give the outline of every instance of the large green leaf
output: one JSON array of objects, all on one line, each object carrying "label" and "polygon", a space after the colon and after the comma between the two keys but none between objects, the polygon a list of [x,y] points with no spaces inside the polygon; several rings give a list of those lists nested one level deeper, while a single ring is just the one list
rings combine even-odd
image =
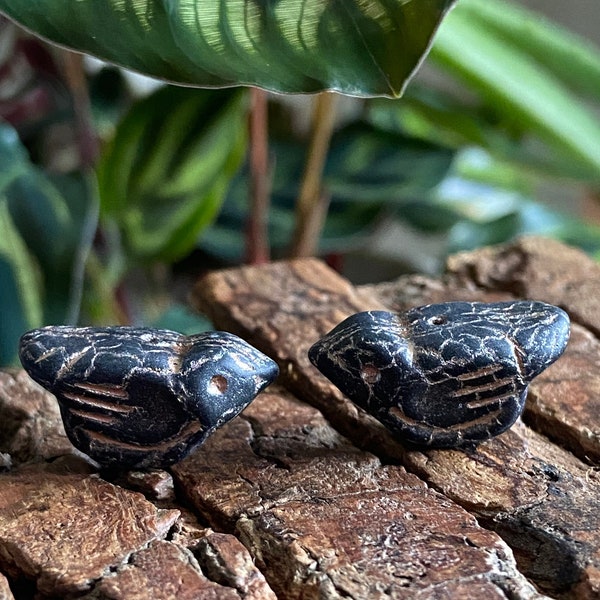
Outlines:
[{"label": "large green leaf", "polygon": [[166,86],[135,105],[118,126],[116,135],[103,154],[99,168],[99,183],[103,215],[114,220],[122,232],[124,245],[129,256],[137,260],[147,261],[156,259],[173,260],[186,254],[194,245],[198,235],[216,216],[229,184],[241,161],[246,145],[245,96],[243,92],[230,90],[212,91]]},{"label": "large green leaf", "polygon": [[426,52],[437,26],[455,0],[280,0],[267,2],[256,0],[77,0],[0,0],[0,10],[21,24],[52,41],[105,59],[147,74],[174,82],[203,86],[255,85],[276,91],[296,93],[329,89],[360,96],[384,95],[397,97]]},{"label": "large green leaf", "polygon": [[454,152],[433,142],[426,142],[396,133],[388,132],[364,123],[358,122],[344,128],[333,136],[331,147],[324,174],[324,183],[334,202],[376,202],[388,204],[400,204],[416,198],[421,198],[445,176],[451,165]]},{"label": "large green leaf", "polygon": [[449,72],[455,74],[483,96],[496,111],[525,131],[535,134],[568,161],[571,170],[578,164],[580,177],[596,182],[600,182],[600,125],[594,113],[578,97],[576,91],[586,86],[574,86],[574,78],[587,78],[598,86],[600,63],[597,55],[590,51],[586,54],[582,48],[567,52],[567,39],[560,31],[551,29],[548,24],[540,20],[520,21],[522,13],[519,9],[509,18],[506,14],[500,19],[500,10],[509,14],[516,9],[509,3],[497,1],[495,12],[488,0],[461,0],[438,33],[430,58]]},{"label": "large green leaf", "polygon": [[3,314],[0,326],[0,363],[5,364],[14,358],[18,336],[27,328],[52,323],[76,322],[80,303],[85,260],[92,241],[97,219],[97,210],[93,185],[85,178],[78,176],[48,178],[31,163],[13,128],[0,122],[0,278],[2,282],[0,297]]}]

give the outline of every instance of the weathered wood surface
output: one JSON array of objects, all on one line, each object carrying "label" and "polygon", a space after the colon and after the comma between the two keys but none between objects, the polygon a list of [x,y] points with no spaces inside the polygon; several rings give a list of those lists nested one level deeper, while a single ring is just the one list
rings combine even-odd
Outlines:
[{"label": "weathered wood surface", "polygon": [[95,475],[74,472],[60,464],[52,463],[48,466],[39,464],[16,470],[4,476],[0,490],[0,524],[3,570],[10,577],[37,578],[37,586],[40,592],[65,596],[78,594],[91,588],[94,581],[100,578],[108,565],[118,564],[123,558],[142,548],[154,539],[164,537],[179,515],[177,510],[160,510],[138,494],[104,481]]},{"label": "weathered wood surface", "polygon": [[396,465],[383,465],[375,455],[360,450],[334,431],[318,411],[297,401],[287,393],[276,389],[262,394],[231,427],[223,428],[197,453],[173,467],[174,474],[195,508],[216,526],[237,532],[280,598],[417,598],[535,598],[535,592],[518,571],[507,546],[496,534],[480,527],[472,516],[456,504],[425,486],[422,480]]},{"label": "weathered wood surface", "polygon": [[[241,335],[281,363],[283,383],[299,397],[318,407],[334,427],[357,445],[383,457],[397,461],[439,491],[478,517],[484,525],[502,535],[511,545],[519,561],[519,568],[547,593],[591,598],[600,595],[600,504],[598,475],[595,467],[600,427],[600,374],[595,370],[597,342],[590,319],[600,311],[600,298],[591,284],[584,285],[581,294],[571,291],[561,301],[560,290],[578,290],[571,273],[598,273],[598,267],[580,252],[537,240],[525,240],[513,246],[453,257],[448,275],[440,281],[408,277],[391,284],[355,290],[316,260],[308,260],[211,274],[196,289],[195,301],[218,325]],[[574,324],[573,343],[562,358],[534,383],[524,419],[541,430],[537,432],[522,424],[504,435],[479,446],[475,452],[447,451],[407,451],[368,416],[360,412],[315,370],[306,359],[306,349],[317,339],[350,313],[379,307],[400,308],[451,299],[495,300],[522,296],[561,304],[579,324]],[[564,259],[567,284],[561,286],[559,262]],[[545,279],[544,268],[552,263],[552,273]],[[545,436],[550,437],[559,444],[550,443]]]},{"label": "weathered wood surface", "polygon": [[65,435],[57,402],[54,397],[30,379],[26,371],[0,372],[0,453],[4,454],[6,465],[23,463],[33,460],[50,460],[59,456],[75,452]]},{"label": "weathered wood surface", "polygon": [[14,600],[14,597],[11,591],[9,583],[5,576],[0,574],[0,600]]},{"label": "weathered wood surface", "polygon": [[53,397],[31,381],[23,371],[0,371],[0,452],[8,458],[0,478],[0,599],[25,598],[79,598],[124,600],[141,599],[171,600],[177,598],[267,600],[276,598],[247,550],[233,535],[213,532],[177,501],[171,475],[164,471],[124,473],[115,483],[101,478],[95,468],[75,451],[66,438]]},{"label": "weathered wood surface", "polygon": [[[277,360],[282,368],[280,383],[265,392],[237,419],[223,427],[202,448],[167,472],[100,474],[66,440],[55,401],[20,370],[0,373],[0,598],[240,598],[244,599],[375,598],[594,598],[600,596],[600,486],[596,466],[600,458],[600,316],[600,268],[580,253],[548,241],[529,239],[515,245],[451,257],[448,273],[440,280],[408,276],[393,283],[356,289],[315,259],[212,273],[195,288],[194,303],[213,318],[216,326],[237,333]],[[351,404],[310,365],[305,352],[313,342],[350,313],[373,308],[397,308],[454,299],[497,300],[523,296],[549,301],[566,308],[575,322],[566,354],[532,385],[523,423],[472,451],[407,451],[376,422]]]}]

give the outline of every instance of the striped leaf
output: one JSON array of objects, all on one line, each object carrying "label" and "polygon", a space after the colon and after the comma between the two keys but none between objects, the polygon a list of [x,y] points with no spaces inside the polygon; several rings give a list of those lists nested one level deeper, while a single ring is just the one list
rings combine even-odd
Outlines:
[{"label": "striped leaf", "polygon": [[359,96],[398,96],[427,51],[435,30],[454,0],[188,0],[4,0],[0,0],[0,10],[29,29],[54,42],[165,80],[204,87],[218,86],[253,85],[280,92],[301,93],[328,89]]}]

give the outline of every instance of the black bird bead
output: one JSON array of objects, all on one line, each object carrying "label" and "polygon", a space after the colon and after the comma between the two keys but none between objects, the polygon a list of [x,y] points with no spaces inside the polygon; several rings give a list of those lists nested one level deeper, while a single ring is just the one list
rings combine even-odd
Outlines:
[{"label": "black bird bead", "polygon": [[528,384],[562,354],[569,338],[570,324],[567,314],[558,307],[535,301],[516,301],[493,303],[450,302],[420,307],[398,314],[382,311],[358,313],[343,321],[309,350],[309,358],[316,367],[356,404],[385,425],[396,437],[410,445],[443,448],[469,447],[503,432],[511,426],[523,411]]},{"label": "black bird bead", "polygon": [[79,328],[64,326],[52,326],[30,331],[21,337],[19,353],[22,365],[33,379],[54,394],[58,401],[66,432],[72,444],[106,468],[132,468],[165,467],[178,461],[203,442],[214,430],[240,413],[279,373],[276,363],[238,337],[226,332],[210,332],[186,336],[171,331],[129,327]]}]

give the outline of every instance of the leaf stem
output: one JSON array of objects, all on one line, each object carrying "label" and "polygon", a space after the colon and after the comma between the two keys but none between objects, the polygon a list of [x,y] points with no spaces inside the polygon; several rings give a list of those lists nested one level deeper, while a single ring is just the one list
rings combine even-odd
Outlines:
[{"label": "leaf stem", "polygon": [[329,91],[316,95],[312,124],[310,143],[303,177],[296,206],[296,225],[290,251],[290,257],[314,256],[318,250],[318,243],[324,223],[329,203],[329,197],[323,193],[322,177],[335,121],[337,96]]},{"label": "leaf stem", "polygon": [[88,316],[93,323],[112,324],[128,325],[131,321],[126,304],[123,302],[122,291],[119,291],[119,286],[114,284],[114,274],[111,274],[96,251],[92,250],[87,258],[86,267],[86,273],[90,289],[88,295]]},{"label": "leaf stem", "polygon": [[270,251],[268,237],[268,218],[270,186],[269,175],[268,146],[268,112],[267,93],[263,90],[256,88],[251,88],[250,92],[251,102],[249,126],[250,144],[249,158],[250,168],[250,210],[247,224],[246,239],[246,262],[250,264],[263,264],[270,261]]},{"label": "leaf stem", "polygon": [[66,50],[60,50],[60,59],[63,75],[72,97],[74,110],[77,137],[81,167],[85,170],[92,169],[96,164],[99,153],[99,146],[92,120],[88,85],[83,63],[83,55]]}]

